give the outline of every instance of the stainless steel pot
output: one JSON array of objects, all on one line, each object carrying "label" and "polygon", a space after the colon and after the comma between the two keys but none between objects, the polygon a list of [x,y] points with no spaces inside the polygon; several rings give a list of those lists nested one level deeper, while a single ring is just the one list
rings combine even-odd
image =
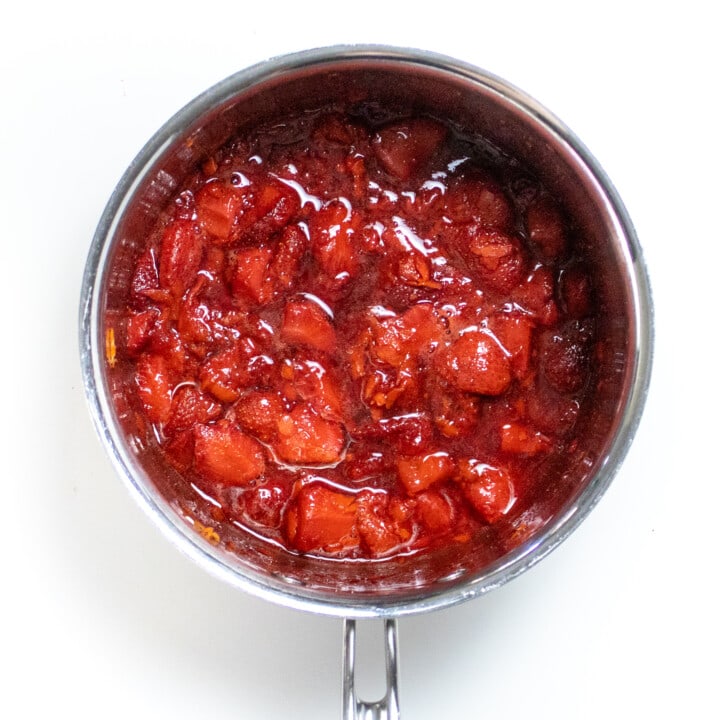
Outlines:
[{"label": "stainless steel pot", "polygon": [[[649,384],[652,346],[652,309],[648,281],[641,251],[625,208],[603,170],[573,133],[537,102],[497,77],[457,60],[427,52],[379,46],[339,46],[280,57],[239,72],[206,91],[170,119],[143,148],[120,181],[104,211],[91,246],[83,281],[80,314],[80,348],[85,387],[96,428],[122,479],[152,519],[174,544],[211,572],[241,589],[283,605],[345,618],[344,718],[397,718],[397,617],[444,608],[481,595],[522,573],[559,545],[583,520],[603,494],[625,456],[639,421]],[[115,313],[121,310],[138,241],[198,162],[235,135],[290,108],[296,110],[359,97],[400,104],[445,118],[483,136],[523,162],[562,200],[588,242],[602,313],[600,335],[605,349],[580,446],[547,481],[547,489],[516,522],[523,539],[510,552],[488,563],[452,548],[441,556],[409,563],[394,561],[362,565],[295,557],[248,536],[237,537],[238,553],[228,554],[199,535],[166,497],[172,481],[154,449],[137,436],[125,398],[106,373],[105,332]],[[354,697],[355,618],[385,618],[388,693],[381,702],[366,704]]]}]

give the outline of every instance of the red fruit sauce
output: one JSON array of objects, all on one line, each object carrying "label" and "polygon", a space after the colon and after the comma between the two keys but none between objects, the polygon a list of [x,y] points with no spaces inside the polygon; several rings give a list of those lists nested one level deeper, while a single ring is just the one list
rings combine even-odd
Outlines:
[{"label": "red fruit sauce", "polygon": [[592,359],[597,306],[578,237],[559,203],[521,166],[484,141],[467,137],[433,118],[383,113],[347,112],[327,108],[255,129],[211,156],[186,183],[137,254],[124,313],[112,322],[108,370],[129,377],[124,388],[148,441],[158,444],[171,471],[213,504],[214,530],[205,536],[222,543],[224,527],[243,528],[291,552],[351,559],[382,559],[464,542],[509,522],[529,503],[538,466],[572,450],[585,395],[593,380]]}]

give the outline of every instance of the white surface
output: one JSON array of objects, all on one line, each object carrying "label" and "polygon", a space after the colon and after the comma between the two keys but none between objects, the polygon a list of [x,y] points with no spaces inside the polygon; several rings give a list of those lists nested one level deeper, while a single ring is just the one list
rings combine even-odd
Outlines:
[{"label": "white surface", "polygon": [[573,128],[602,163],[626,202],[644,247],[655,292],[657,331],[655,377],[640,433],[614,485],[584,525],[556,552],[527,574],[487,597],[447,611],[400,621],[401,699],[404,720],[439,718],[697,718],[718,717],[716,681],[718,641],[717,528],[719,474],[715,462],[718,416],[716,293],[718,282],[718,133],[713,101],[719,57],[707,3],[684,1],[673,14],[656,5],[611,1],[589,6],[573,2],[469,4],[447,0],[432,9],[409,11],[392,2],[272,4],[217,0],[210,3],[59,3],[15,2],[0,26],[0,79],[2,83],[0,200],[2,335],[2,592],[0,596],[0,717],[283,719],[340,718],[341,622],[273,606],[232,590],[193,566],[164,540],[127,495],[94,435],[83,398],[77,352],[77,306],[82,269],[95,225],[110,193],[134,154],[167,118],[204,88],[243,67],[281,52],[341,42],[377,42],[421,47],[457,56],[500,75],[534,95]]}]

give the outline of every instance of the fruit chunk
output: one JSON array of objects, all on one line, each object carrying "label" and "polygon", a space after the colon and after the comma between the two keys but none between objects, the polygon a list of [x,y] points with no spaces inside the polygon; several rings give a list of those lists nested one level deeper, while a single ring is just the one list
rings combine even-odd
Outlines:
[{"label": "fruit chunk", "polygon": [[457,230],[460,236],[455,242],[468,248],[465,257],[470,267],[483,285],[500,292],[509,292],[522,281],[525,271],[525,258],[520,241],[514,236],[494,230],[488,230],[474,223]]},{"label": "fruit chunk", "polygon": [[394,123],[386,126],[377,131],[372,140],[372,145],[378,158],[383,166],[389,173],[402,180],[406,180],[419,168],[426,164],[446,137],[447,131],[444,126],[434,121],[423,118],[415,118]]},{"label": "fruit chunk", "polygon": [[310,552],[314,551],[336,553],[356,547],[359,543],[356,521],[357,505],[355,496],[335,491],[319,483],[311,483],[301,487],[286,513],[285,532],[289,545],[302,552]]},{"label": "fruit chunk", "polygon": [[172,399],[172,405],[168,420],[164,428],[165,433],[171,435],[191,428],[196,424],[204,424],[220,416],[223,407],[192,385],[185,385],[177,388]]},{"label": "fruit chunk", "polygon": [[291,487],[287,479],[279,477],[263,481],[246,488],[241,495],[239,503],[246,518],[259,525],[270,528],[277,528],[281,527],[284,508],[290,497]]},{"label": "fruit chunk", "polygon": [[451,531],[453,528],[455,518],[455,514],[452,506],[445,496],[433,490],[429,490],[418,495],[415,499],[415,515],[422,526],[426,529],[434,533],[443,533]]},{"label": "fruit chunk", "polygon": [[548,257],[555,258],[562,254],[566,246],[566,236],[563,218],[557,205],[547,196],[540,196],[528,207],[526,221],[529,236],[533,243],[539,246],[543,253]]},{"label": "fruit chunk", "polygon": [[336,422],[325,419],[315,412],[309,404],[303,403],[296,406],[290,413],[283,416],[278,423],[278,435],[274,447],[276,453],[283,461],[294,464],[331,464],[338,461],[345,444],[344,426]]},{"label": "fruit chunk", "polygon": [[413,495],[425,490],[433,484],[446,479],[450,477],[455,470],[453,461],[447,452],[442,451],[420,456],[399,458],[397,465],[398,475],[409,495]]},{"label": "fruit chunk", "polygon": [[135,380],[138,394],[147,418],[153,423],[163,423],[168,419],[171,408],[171,392],[172,388],[169,377],[169,371],[164,357],[156,354],[145,354],[140,356],[137,362]]},{"label": "fruit chunk", "polygon": [[331,321],[326,312],[314,301],[307,299],[288,302],[284,309],[281,331],[282,338],[290,344],[302,345],[326,352],[332,352],[336,344],[335,331]]},{"label": "fruit chunk", "polygon": [[180,295],[189,287],[200,267],[203,251],[202,238],[195,223],[188,220],[177,220],[170,223],[166,228],[163,234],[160,253],[159,274],[160,286],[169,290],[175,295]]},{"label": "fruit chunk", "polygon": [[227,420],[220,420],[215,425],[195,425],[195,457],[194,461],[196,471],[207,480],[224,485],[243,486],[262,474],[265,468],[264,453],[261,445]]},{"label": "fruit chunk", "polygon": [[459,473],[457,477],[464,495],[481,517],[489,523],[494,523],[509,512],[516,500],[515,489],[510,475],[504,470],[481,462],[475,459],[466,459],[459,462]]},{"label": "fruit chunk", "polygon": [[357,498],[357,526],[361,540],[369,550],[372,556],[382,556],[397,548],[410,539],[412,532],[409,509],[405,503],[385,492],[375,492],[366,490],[360,493]]},{"label": "fruit chunk", "polygon": [[331,278],[342,284],[357,274],[359,267],[359,258],[355,246],[359,239],[359,218],[349,205],[338,200],[334,200],[325,205],[313,215],[309,224],[312,253],[322,270]]},{"label": "fruit chunk", "polygon": [[570,323],[558,332],[548,332],[542,337],[540,345],[540,365],[543,375],[551,386],[562,393],[574,393],[580,391],[587,381],[588,374],[590,335],[589,327],[579,323]]},{"label": "fruit chunk", "polygon": [[547,452],[552,448],[552,444],[549,438],[525,424],[512,422],[503,425],[501,429],[501,451],[511,453],[525,455],[534,455],[543,452]]},{"label": "fruit chunk", "polygon": [[202,229],[209,235],[211,240],[216,243],[227,243],[243,230],[247,228],[251,222],[249,201],[250,189],[246,187],[239,188],[214,180],[204,185],[198,192],[196,196],[196,206],[198,221]]},{"label": "fruit chunk", "polygon": [[383,418],[375,422],[366,424],[358,428],[353,434],[353,438],[361,441],[366,439],[377,440],[384,440],[388,445],[392,445],[402,454],[413,455],[421,453],[427,450],[432,440],[433,434],[433,427],[430,419],[426,413],[409,413],[407,414]]},{"label": "fruit chunk", "polygon": [[473,223],[483,228],[488,229],[504,230],[509,229],[513,216],[511,204],[500,187],[494,182],[470,169],[463,174],[453,178],[448,187],[444,197],[444,209],[445,215],[452,223]]},{"label": "fruit chunk", "polygon": [[505,350],[509,353],[512,372],[516,378],[523,378],[527,373],[529,368],[532,348],[532,339],[533,323],[525,316],[518,313],[500,313],[493,318],[491,326],[494,334]]},{"label": "fruit chunk", "polygon": [[233,294],[244,296],[260,304],[266,303],[273,297],[273,286],[269,276],[269,268],[272,255],[272,250],[268,247],[256,247],[242,250],[237,253],[235,260],[235,267],[232,282]]},{"label": "fruit chunk", "polygon": [[490,333],[479,330],[468,330],[462,334],[445,350],[437,358],[436,367],[441,376],[461,390],[484,395],[500,395],[507,389],[512,379],[508,357]]},{"label": "fruit chunk", "polygon": [[253,381],[251,361],[256,349],[253,341],[248,338],[244,338],[228,348],[221,350],[207,359],[200,368],[199,377],[201,388],[215,396],[219,400],[223,402],[232,402],[238,399],[242,389],[250,385]]},{"label": "fruit chunk", "polygon": [[235,418],[242,427],[261,441],[269,443],[276,438],[278,430],[278,424],[286,412],[286,407],[279,393],[267,390],[254,390],[244,394],[234,408]]}]

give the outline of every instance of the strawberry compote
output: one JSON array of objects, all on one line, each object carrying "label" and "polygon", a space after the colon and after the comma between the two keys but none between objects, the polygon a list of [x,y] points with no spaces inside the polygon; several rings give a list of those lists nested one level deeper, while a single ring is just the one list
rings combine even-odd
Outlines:
[{"label": "strawberry compote", "polygon": [[112,373],[124,368],[127,394],[148,440],[158,445],[170,471],[212,507],[213,527],[201,526],[207,538],[223,543],[225,530],[241,528],[295,553],[347,559],[384,559],[496,535],[530,503],[539,467],[573,450],[584,398],[591,384],[595,305],[592,280],[583,261],[581,243],[561,206],[529,172],[490,145],[432,118],[367,109],[349,113],[330,107],[257,128],[210,156],[184,186],[137,254],[123,317],[109,326],[108,360]]}]

